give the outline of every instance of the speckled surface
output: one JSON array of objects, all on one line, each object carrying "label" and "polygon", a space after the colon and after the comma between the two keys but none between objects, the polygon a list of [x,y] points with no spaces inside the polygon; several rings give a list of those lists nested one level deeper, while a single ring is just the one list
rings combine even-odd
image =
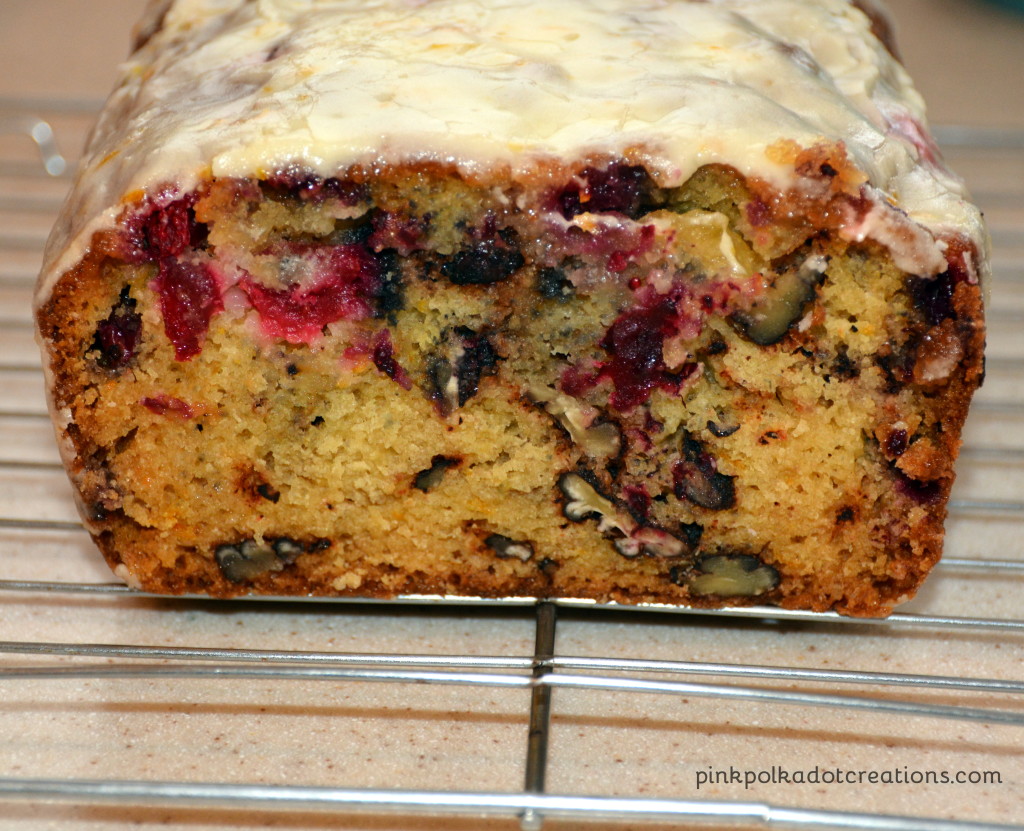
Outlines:
[{"label": "speckled surface", "polygon": [[[0,782],[30,777],[232,782],[439,790],[519,792],[524,775],[529,695],[525,690],[330,681],[209,680],[0,680]],[[712,699],[696,695],[659,695],[559,689],[554,692],[548,792],[712,800],[1024,824],[1024,727]],[[217,603],[0,592],[0,639],[354,652],[530,656],[533,648],[533,618],[527,611]],[[702,661],[1024,680],[1024,633],[745,621],[708,617],[570,611],[560,615],[558,655]],[[946,556],[1024,561],[1019,504],[1024,487],[1024,241],[1024,152],[1008,150],[983,154],[949,148],[949,160],[967,178],[993,226],[995,249],[988,378],[968,427]],[[76,517],[43,413],[42,385],[28,321],[32,271],[51,215],[19,204],[25,180],[2,174],[0,187],[0,517],[73,521]],[[929,102],[933,122],[1024,128],[1024,86],[1000,84],[1024,71],[1024,22],[991,6],[959,0],[893,0],[906,61]],[[100,100],[109,86],[141,3],[124,0],[5,0],[0,7],[0,95]],[[518,823],[502,819],[89,806],[0,800],[0,829],[118,829],[152,824],[181,829],[316,828],[414,829],[514,829]],[[110,575],[82,533],[0,525],[0,579],[108,581]],[[945,564],[906,611],[1021,619],[1024,573],[985,574]],[[1002,784],[726,784],[697,786],[698,773],[730,769],[760,771],[775,765],[791,771],[835,768],[858,771],[998,771]],[[677,680],[829,692],[1008,710],[1024,716],[1021,696],[701,677],[673,676]],[[666,828],[668,824],[549,821],[548,829]],[[73,661],[0,653],[0,668]],[[59,192],[62,185],[30,179],[34,197]],[[21,145],[0,136],[0,151],[23,153]],[[31,243],[9,246],[4,233]]]}]

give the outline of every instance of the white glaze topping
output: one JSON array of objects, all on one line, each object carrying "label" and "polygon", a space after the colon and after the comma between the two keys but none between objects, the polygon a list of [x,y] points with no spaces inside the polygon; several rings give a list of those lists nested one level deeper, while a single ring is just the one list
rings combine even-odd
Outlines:
[{"label": "white glaze topping", "polygon": [[902,68],[869,33],[869,20],[845,0],[179,0],[154,4],[151,15],[164,14],[162,28],[123,66],[122,79],[99,120],[72,193],[50,240],[36,301],[44,302],[59,275],[82,257],[95,230],[113,226],[126,201],[167,186],[185,193],[207,175],[249,178],[295,163],[327,176],[350,166],[423,160],[450,163],[471,177],[502,169],[527,177],[538,163],[627,154],[646,165],[664,187],[679,184],[704,163],[725,163],[784,189],[797,186],[796,174],[768,149],[787,139],[803,147],[842,140],[852,161],[867,174],[876,209],[846,232],[852,239],[871,238],[889,247],[900,268],[927,275],[944,269],[942,234],[965,234],[984,252],[985,236],[977,210],[967,202],[962,186],[936,159],[925,133],[923,105]]}]

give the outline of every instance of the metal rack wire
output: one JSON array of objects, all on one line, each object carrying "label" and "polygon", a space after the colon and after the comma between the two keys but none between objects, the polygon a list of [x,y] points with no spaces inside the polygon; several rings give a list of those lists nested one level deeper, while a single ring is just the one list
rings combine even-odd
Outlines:
[{"label": "metal rack wire", "polygon": [[[638,611],[580,602],[406,600],[403,604],[341,601],[243,601],[217,604],[195,598],[151,599],[107,580],[76,517],[49,432],[30,320],[30,298],[44,237],[66,186],[67,165],[54,140],[79,147],[95,104],[0,100],[0,390],[0,563],[0,631],[33,634],[0,642],[0,724],[42,712],[32,690],[45,689],[54,719],[116,708],[125,720],[128,698],[155,696],[144,711],[151,720],[178,716],[177,684],[204,685],[223,721],[255,707],[238,689],[280,690],[296,712],[322,707],[323,690],[394,687],[405,697],[425,688],[424,710],[494,719],[492,708],[510,715],[495,729],[517,745],[497,787],[459,787],[459,770],[430,788],[408,778],[380,787],[382,777],[347,771],[332,778],[209,776],[86,777],[73,765],[71,774],[51,775],[67,731],[43,735],[43,759],[26,776],[13,749],[0,763],[0,801],[24,822],[139,819],[185,820],[192,827],[209,814],[244,828],[319,814],[338,822],[359,815],[420,827],[451,827],[460,820],[533,829],[568,823],[619,829],[640,825],[889,829],[1023,828],[1024,799],[1012,793],[1024,783],[1019,747],[1024,747],[1024,623],[1011,596],[1024,588],[1024,552],[1019,543],[1024,463],[1024,299],[1024,134],[948,128],[939,137],[988,210],[996,248],[988,380],[969,423],[960,480],[951,508],[948,554],[922,599],[883,622],[762,608],[700,613],[652,606]],[[581,786],[581,749],[606,732],[602,747],[620,745],[622,731],[657,728],[625,764],[644,769],[690,721],[739,729],[736,747],[771,737],[782,748],[796,728],[795,750],[779,759],[832,758],[832,744],[854,741],[841,725],[852,718],[859,743],[889,745],[871,731],[891,730],[902,750],[934,759],[931,738],[956,734],[974,759],[1000,768],[1001,788],[887,810],[858,809],[858,798],[828,799],[785,787],[762,789],[771,799],[751,801],[748,788],[678,788],[678,780],[651,790],[634,774]],[[318,632],[363,625],[373,649],[255,648],[246,632],[225,634],[224,615],[240,626],[305,627],[299,640],[319,644]],[[395,631],[400,643],[422,625],[440,633],[427,649],[378,648],[374,637],[404,615],[410,624]],[[140,627],[138,642],[102,639],[108,617],[160,621]],[[896,663],[928,670],[918,653],[942,653],[954,672],[891,670],[884,664],[907,643]],[[680,751],[692,780],[728,760],[712,755]],[[327,722],[361,724],[369,705],[355,705]],[[380,737],[394,731],[399,705],[386,705]],[[462,691],[445,707],[431,702],[446,687]],[[59,613],[66,606],[83,615],[80,628]],[[213,619],[218,646],[195,621]],[[157,644],[167,628],[178,630],[181,642]],[[513,648],[489,653],[510,631]],[[723,642],[731,660],[709,659]],[[645,704],[654,698],[669,702],[669,710]],[[78,707],[68,684],[88,699]],[[439,647],[452,643],[466,648],[450,653]],[[969,736],[956,725],[978,725]]]}]

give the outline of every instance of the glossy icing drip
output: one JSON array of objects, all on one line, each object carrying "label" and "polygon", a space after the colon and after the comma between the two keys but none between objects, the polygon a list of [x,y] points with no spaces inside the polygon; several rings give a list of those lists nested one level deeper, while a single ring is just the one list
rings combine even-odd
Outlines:
[{"label": "glossy icing drip", "polygon": [[945,269],[941,236],[964,235],[985,249],[980,216],[935,153],[925,130],[923,106],[905,71],[870,34],[870,21],[846,0],[276,0],[179,0],[150,9],[163,23],[123,67],[122,79],[101,117],[71,195],[50,241],[36,302],[45,300],[58,276],[83,256],[94,231],[113,226],[125,203],[145,192],[187,193],[205,176],[260,177],[293,164],[327,175],[351,166],[426,161],[451,165],[470,178],[502,172],[526,180],[545,167],[618,156],[645,166],[663,187],[680,184],[702,164],[723,163],[784,189],[799,187],[799,177],[770,150],[784,140],[804,147],[842,141],[852,162],[868,176],[867,193],[877,207],[848,232],[852,239],[872,238],[889,247],[902,269],[930,275]]}]

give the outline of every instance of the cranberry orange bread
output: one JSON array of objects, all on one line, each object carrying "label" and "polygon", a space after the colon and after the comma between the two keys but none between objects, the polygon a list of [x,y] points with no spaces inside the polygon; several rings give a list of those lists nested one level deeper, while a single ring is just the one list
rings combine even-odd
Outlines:
[{"label": "cranberry orange bread", "polygon": [[489,0],[180,0],[151,6],[136,50],[94,133],[78,179],[52,237],[38,291],[37,315],[60,444],[89,529],[118,576],[145,591],[213,594],[554,596],[706,606],[752,602],[878,616],[913,594],[938,557],[961,427],[982,373],[985,236],[979,216],[927,137],[920,100],[881,39],[878,17],[845,0]]}]

